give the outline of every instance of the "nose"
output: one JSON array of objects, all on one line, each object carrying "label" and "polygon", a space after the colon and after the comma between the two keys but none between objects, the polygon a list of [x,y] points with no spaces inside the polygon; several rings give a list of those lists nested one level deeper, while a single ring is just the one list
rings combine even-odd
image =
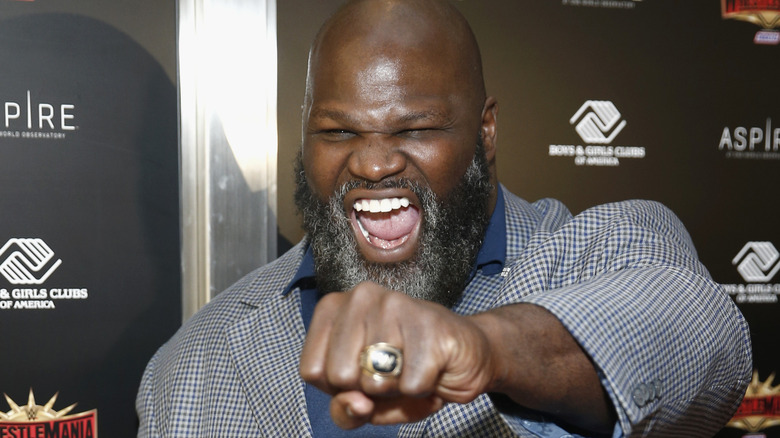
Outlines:
[{"label": "nose", "polygon": [[396,139],[380,136],[373,137],[365,138],[362,144],[355,146],[355,150],[351,153],[348,163],[348,169],[353,177],[372,182],[379,182],[386,178],[397,175],[404,171],[407,165],[407,159],[405,155],[401,150]]}]

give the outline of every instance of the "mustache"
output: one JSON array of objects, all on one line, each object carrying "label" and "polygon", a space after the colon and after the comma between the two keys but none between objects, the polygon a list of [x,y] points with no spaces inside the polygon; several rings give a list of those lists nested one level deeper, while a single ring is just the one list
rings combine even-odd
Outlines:
[{"label": "mustache", "polygon": [[[403,189],[411,191],[415,195],[419,202],[417,206],[425,217],[429,216],[425,213],[432,208],[442,208],[443,200],[438,198],[435,192],[428,186],[404,177],[390,179],[374,182],[362,180],[351,180],[344,183],[336,189],[329,199],[329,201],[323,202],[323,206],[329,204],[332,212],[339,211],[343,211],[343,202],[347,194],[351,191],[357,189],[371,190],[382,189]],[[429,221],[434,218],[428,218]]]},{"label": "mustache", "polygon": [[418,197],[422,197],[424,192],[432,192],[429,188],[417,182],[405,177],[401,177],[374,182],[361,180],[351,180],[344,183],[336,189],[334,195],[340,198],[350,191],[357,189],[371,190],[384,189],[406,189],[415,193]]}]

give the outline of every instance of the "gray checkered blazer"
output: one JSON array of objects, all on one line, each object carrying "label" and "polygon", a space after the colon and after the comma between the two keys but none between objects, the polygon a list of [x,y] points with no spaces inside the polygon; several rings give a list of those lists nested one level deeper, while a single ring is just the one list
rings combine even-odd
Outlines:
[{"label": "gray checkered blazer", "polygon": [[[721,290],[698,260],[686,231],[669,209],[653,202],[631,201],[595,207],[573,218],[562,204],[549,198],[530,204],[502,188],[505,197],[507,229],[507,258],[504,273],[493,275],[476,274],[454,310],[465,315],[512,303],[527,302],[545,307],[561,320],[595,363],[603,384],[619,415],[614,436],[711,436],[730,418],[745,391],[751,375],[751,348],[747,325],[730,298]],[[283,293],[298,267],[305,249],[303,241],[276,261],[253,272],[221,294],[190,319],[151,359],[141,383],[137,401],[141,437],[311,437],[302,379],[298,374],[299,356],[305,336],[298,291]],[[402,426],[401,436],[415,437],[570,436],[550,419],[507,402],[504,397],[483,395],[467,405],[450,404],[422,422]]]}]

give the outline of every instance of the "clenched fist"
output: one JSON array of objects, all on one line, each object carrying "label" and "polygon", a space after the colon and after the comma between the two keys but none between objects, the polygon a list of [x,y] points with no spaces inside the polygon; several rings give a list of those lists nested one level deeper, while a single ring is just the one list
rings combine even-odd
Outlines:
[{"label": "clenched fist", "polygon": [[[304,380],[332,395],[331,414],[336,424],[344,428],[355,428],[366,423],[383,424],[418,421],[441,409],[445,402],[467,403],[488,389],[494,380],[494,369],[486,335],[470,318],[457,315],[441,305],[412,298],[370,282],[362,282],[349,292],[328,294],[322,298],[315,311],[301,357],[300,372]],[[378,377],[362,370],[359,358],[365,347],[381,342],[387,343],[402,350],[403,361],[400,375],[396,377]]]}]

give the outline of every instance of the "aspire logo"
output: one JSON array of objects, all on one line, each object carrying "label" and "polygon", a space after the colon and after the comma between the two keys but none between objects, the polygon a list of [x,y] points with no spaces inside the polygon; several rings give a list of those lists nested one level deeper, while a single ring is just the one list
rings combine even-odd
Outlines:
[{"label": "aspire logo", "polygon": [[76,105],[71,103],[52,103],[38,100],[36,96],[28,89],[23,95],[17,94],[8,101],[4,95],[0,95],[0,138],[60,139],[65,138],[66,134],[80,129],[75,123],[76,119]]},{"label": "aspire logo", "polygon": [[780,157],[780,128],[772,126],[772,118],[767,118],[764,126],[739,126],[732,129],[728,127],[724,127],[721,136],[718,149],[724,152],[727,158],[770,159],[774,160]]},{"label": "aspire logo", "polygon": [[12,284],[41,284],[61,265],[62,259],[54,260],[54,253],[42,239],[36,238],[12,238],[6,242],[0,250],[0,273]]},{"label": "aspire logo", "polygon": [[748,242],[740,251],[732,261],[732,264],[737,266],[737,270],[746,282],[767,282],[771,280],[780,269],[780,253],[771,242]]},{"label": "aspire logo", "polygon": [[584,142],[591,144],[610,144],[628,123],[624,120],[621,121],[621,114],[616,107],[611,101],[605,101],[587,100],[570,119],[570,124],[574,124],[579,120],[575,129]]}]

